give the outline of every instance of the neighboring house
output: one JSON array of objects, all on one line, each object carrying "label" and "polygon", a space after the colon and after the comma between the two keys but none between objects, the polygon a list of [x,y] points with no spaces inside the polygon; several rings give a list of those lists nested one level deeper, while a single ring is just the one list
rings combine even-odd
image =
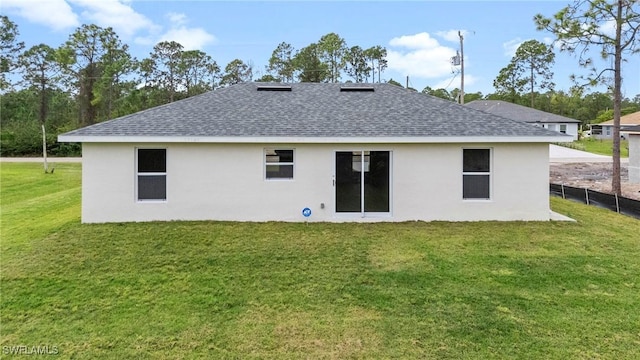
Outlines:
[{"label": "neighboring house", "polygon": [[287,85],[260,83],[242,83],[59,135],[59,142],[82,142],[83,154],[82,179],[82,221],[86,223],[166,220],[297,221],[382,221],[439,220],[462,221],[491,220],[550,220],[548,187],[550,142],[571,140],[563,135],[388,84],[330,84],[304,83]]},{"label": "neighboring house", "polygon": [[[591,134],[593,138],[600,139],[611,139],[613,135],[613,120],[609,120],[601,123],[595,124],[590,124]],[[640,126],[640,111],[625,115],[620,118],[621,133],[621,137],[626,139],[627,137],[625,130],[626,128],[636,126]]]},{"label": "neighboring house", "polygon": [[628,166],[629,178],[629,182],[632,183],[640,184],[640,126],[634,126],[626,128],[626,133],[628,136],[629,144],[628,142],[629,150],[629,162]]},{"label": "neighboring house", "polygon": [[476,100],[466,104],[466,106],[510,119],[524,122],[547,129],[572,136],[573,140],[578,140],[578,132],[580,121],[566,117],[523,106],[500,100]]}]

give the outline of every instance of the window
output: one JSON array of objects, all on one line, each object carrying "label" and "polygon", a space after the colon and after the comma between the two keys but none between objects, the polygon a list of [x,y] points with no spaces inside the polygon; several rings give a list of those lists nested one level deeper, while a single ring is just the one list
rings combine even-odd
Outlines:
[{"label": "window", "polygon": [[561,124],[560,127],[560,132],[564,134],[566,134],[567,130],[567,125],[565,124]]},{"label": "window", "polygon": [[162,201],[166,200],[166,149],[137,149],[137,200],[141,201],[158,200]]},{"label": "window", "polygon": [[390,151],[336,151],[334,184],[335,188],[336,213],[359,213],[364,216],[369,213],[390,213],[390,187],[391,155]]},{"label": "window", "polygon": [[491,166],[490,161],[491,153],[490,149],[463,149],[463,199],[490,199],[490,170]]},{"label": "window", "polygon": [[294,150],[265,149],[265,179],[293,179],[294,167]]}]

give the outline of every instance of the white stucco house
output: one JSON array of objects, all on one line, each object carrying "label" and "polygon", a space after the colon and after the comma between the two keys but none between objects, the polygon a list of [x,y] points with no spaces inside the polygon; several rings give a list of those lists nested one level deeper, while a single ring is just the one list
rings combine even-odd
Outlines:
[{"label": "white stucco house", "polygon": [[629,144],[629,163],[628,167],[629,175],[629,183],[640,184],[640,125],[633,127],[628,127],[626,131],[628,136]]},{"label": "white stucco house", "polygon": [[578,136],[580,121],[570,118],[546,112],[532,108],[500,100],[476,100],[466,104],[466,106],[517,121],[522,121],[540,127],[572,136],[573,140],[578,140]]},{"label": "white stucco house", "polygon": [[[589,125],[591,132],[593,138],[600,139],[611,139],[613,135],[614,120],[610,120],[601,123]],[[622,116],[621,115],[620,122],[620,133],[621,137],[627,139],[628,137],[626,130],[628,128],[636,126],[640,126],[640,111]]]},{"label": "white stucco house", "polygon": [[570,141],[571,137],[387,84],[301,84],[243,83],[62,134],[58,141],[82,143],[82,221],[88,223],[169,220],[294,221],[359,222],[425,220],[473,221],[484,220],[549,220],[549,142]]}]

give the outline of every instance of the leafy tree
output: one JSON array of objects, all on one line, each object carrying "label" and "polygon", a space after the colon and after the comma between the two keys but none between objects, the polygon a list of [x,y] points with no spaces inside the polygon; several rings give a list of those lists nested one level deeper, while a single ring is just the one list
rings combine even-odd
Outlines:
[{"label": "leafy tree", "polygon": [[321,37],[318,43],[318,48],[320,51],[320,57],[327,65],[329,76],[329,81],[334,83],[339,81],[341,74],[341,69],[344,68],[345,62],[345,56],[347,49],[345,40],[335,33],[330,33]]},{"label": "leafy tree", "polygon": [[294,48],[289,44],[285,42],[281,42],[273,52],[266,69],[269,73],[273,74],[276,82],[292,82],[295,69],[293,63],[293,55]]},{"label": "leafy tree", "polygon": [[[613,72],[614,81],[612,90],[613,94],[613,164],[612,191],[616,194],[621,195],[620,173],[620,123],[622,96],[621,92],[622,74],[622,65],[624,58],[640,52],[640,43],[638,39],[640,28],[640,14],[637,0],[580,0],[566,6],[551,18],[546,18],[540,14],[534,17],[538,30],[546,30],[553,33],[560,45],[560,50],[579,54],[579,64],[589,69],[589,74],[585,78],[589,84],[608,83],[607,79],[602,76],[608,72]],[[596,48],[599,55],[604,59],[613,58],[613,66],[598,70],[595,66],[590,52],[591,48]],[[614,25],[614,31],[610,32],[607,25]]]},{"label": "leafy tree", "polygon": [[442,88],[436,89],[432,89],[431,87],[427,86],[422,91],[423,94],[425,94],[433,96],[447,100],[452,101],[454,100],[451,95],[447,90]]},{"label": "leafy tree", "polygon": [[293,59],[293,65],[296,70],[298,79],[301,82],[325,82],[329,77],[329,72],[328,65],[322,62],[319,56],[320,50],[317,44],[313,43],[297,52]]},{"label": "leafy tree", "polygon": [[210,63],[207,66],[208,75],[210,79],[210,85],[212,90],[216,88],[218,84],[218,79],[222,79],[221,69],[220,68],[215,60]]},{"label": "leafy tree", "polygon": [[502,69],[497,77],[494,81],[494,87],[504,93],[509,93],[513,98],[515,93],[522,94],[528,86],[530,98],[530,107],[534,107],[534,103],[535,89],[553,89],[554,85],[552,81],[553,73],[549,68],[554,62],[555,55],[550,47],[536,40],[528,40],[521,44],[516,51],[508,66]]},{"label": "leafy tree", "polygon": [[[40,98],[37,89],[21,86],[20,90],[13,90],[3,94],[0,103],[0,113],[2,117],[0,155],[5,156],[42,155],[43,146],[41,133],[42,128],[38,120]],[[79,155],[79,144],[59,144],[56,140],[57,133],[71,130],[76,127],[68,124],[74,118],[77,112],[76,99],[66,92],[56,88],[52,86],[47,91],[46,147],[49,154],[63,155]]]},{"label": "leafy tree", "polygon": [[173,41],[162,41],[155,45],[151,54],[151,59],[154,63],[152,77],[155,85],[164,89],[168,92],[168,101],[173,102],[180,86],[183,85],[179,75],[180,69],[179,69],[183,54],[183,46],[177,42]]},{"label": "leafy tree", "polygon": [[[606,109],[608,110],[600,111],[598,114],[595,118],[595,120],[591,123],[599,123],[612,120],[613,116],[613,109]],[[625,107],[621,109],[621,116],[627,115],[638,111],[637,108],[633,107]]]},{"label": "leafy tree", "polygon": [[498,75],[494,80],[493,85],[496,90],[496,94],[492,97],[498,97],[502,99],[507,100],[512,103],[518,103],[517,101],[520,95],[519,92],[523,85],[523,80],[518,78],[515,64],[511,61],[506,67],[501,69]]},{"label": "leafy tree", "polygon": [[178,74],[182,79],[181,83],[184,84],[187,96],[191,96],[203,93],[209,90],[211,90],[213,85],[209,83],[210,72],[212,68],[217,68],[217,65],[211,57],[205,53],[199,50],[183,51],[178,67]]},{"label": "leafy tree", "polygon": [[352,77],[356,83],[361,83],[366,81],[371,70],[371,69],[367,64],[367,59],[363,50],[360,46],[352,46],[345,54],[345,59],[346,65],[345,69],[348,75]]},{"label": "leafy tree", "polygon": [[19,34],[17,25],[10,20],[7,16],[0,15],[0,91],[7,89],[11,86],[10,82],[6,79],[6,74],[14,70],[17,66],[17,56],[24,48],[24,43],[17,41]]},{"label": "leafy tree", "polygon": [[464,103],[466,103],[477,100],[480,100],[484,98],[482,92],[470,93],[466,93],[465,91],[464,98]]},{"label": "leafy tree", "polygon": [[[613,100],[610,94],[599,92],[595,92],[593,93],[587,94],[583,97],[580,107],[586,110],[584,117],[579,120],[583,120],[583,124],[586,124],[587,122],[596,118],[599,112],[605,109],[611,109],[613,106]],[[613,119],[613,113],[612,115],[608,120]]]},{"label": "leafy tree", "polygon": [[239,59],[233,59],[225,68],[225,73],[222,78],[221,85],[226,86],[232,85],[244,82],[251,81],[253,74],[253,70],[250,65],[245,63]]},{"label": "leafy tree", "polygon": [[553,89],[554,85],[552,81],[553,75],[550,66],[554,63],[555,55],[550,47],[536,40],[529,40],[521,44],[516,51],[514,58],[516,65],[523,77],[528,80],[529,92],[531,100],[531,106],[533,108],[535,89]]},{"label": "leafy tree", "polygon": [[96,123],[98,116],[98,110],[101,97],[98,93],[97,83],[101,81],[104,74],[105,66],[109,66],[111,59],[105,54],[119,50],[126,53],[127,49],[122,47],[117,35],[111,28],[102,28],[94,24],[88,25],[84,24],[70,35],[69,39],[57,52],[57,59],[61,64],[69,78],[70,85],[77,89],[79,105],[79,124],[84,125],[90,125]]},{"label": "leafy tree", "polygon": [[[128,45],[124,44],[116,37],[107,37],[104,43],[105,53],[101,60],[102,73],[96,84],[94,89],[95,97],[95,103],[104,105],[104,119],[112,119],[115,101],[122,97],[122,93],[132,90],[136,85],[131,81],[125,81],[126,77],[136,69],[137,63],[131,56],[128,51]],[[125,114],[116,111],[116,116]]]},{"label": "leafy tree", "polygon": [[[155,62],[150,58],[146,58],[137,62],[137,67],[140,77],[138,80],[142,85],[139,90],[132,95],[137,98],[139,105],[139,110],[146,109],[157,104],[150,99],[154,91],[157,91],[158,84],[156,84],[153,75],[155,71]],[[162,102],[157,102],[159,104]]]},{"label": "leafy tree", "polygon": [[255,81],[259,82],[280,82],[280,79],[273,76],[274,75],[268,74],[267,74],[264,75]]},{"label": "leafy tree", "polygon": [[401,87],[402,87],[404,86],[400,83],[396,81],[391,78],[386,82],[389,84],[395,85]]},{"label": "leafy tree", "polygon": [[386,69],[388,64],[386,59],[387,51],[384,47],[378,45],[364,50],[364,54],[367,59],[371,64],[372,76],[372,82],[376,82],[375,81],[376,68],[378,75],[378,83],[382,82],[381,81],[381,73]]},{"label": "leafy tree", "polygon": [[25,86],[38,94],[38,118],[42,131],[44,171],[48,173],[47,155],[46,128],[45,127],[47,118],[48,90],[56,86],[61,70],[59,65],[55,58],[55,50],[47,45],[41,44],[32,47],[23,53],[19,59],[19,64],[23,71],[23,82]]}]

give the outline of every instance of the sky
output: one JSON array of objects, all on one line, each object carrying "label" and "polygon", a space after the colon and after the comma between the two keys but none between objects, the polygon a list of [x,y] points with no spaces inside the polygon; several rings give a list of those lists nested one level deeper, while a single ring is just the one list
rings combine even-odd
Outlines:
[{"label": "sky", "polygon": [[[103,27],[112,27],[123,42],[129,45],[131,54],[139,59],[147,57],[156,43],[163,40],[178,41],[188,50],[195,49],[206,51],[222,68],[236,57],[253,65],[256,77],[266,74],[265,68],[272,53],[279,43],[286,42],[299,49],[319,40],[323,35],[333,32],[345,39],[348,47],[357,45],[366,48],[376,45],[384,46],[388,52],[388,69],[382,73],[382,80],[394,79],[404,85],[408,81],[410,86],[420,91],[425,87],[453,89],[460,86],[460,67],[451,66],[450,59],[460,47],[459,31],[464,37],[465,92],[494,93],[493,81],[503,67],[507,66],[521,42],[533,39],[549,44],[554,40],[551,33],[536,30],[533,18],[538,13],[550,17],[568,4],[570,0],[508,1],[217,1],[209,0],[187,1],[151,0],[0,0],[0,13],[7,16],[18,25],[19,39],[28,47],[41,43],[56,47],[64,43],[79,25],[93,23]],[[570,74],[587,75],[587,71],[580,68],[576,56],[556,51],[556,61],[552,68],[556,90],[568,91],[572,84]],[[640,54],[636,54],[623,65],[623,96],[631,98],[640,92]],[[598,66],[607,67],[610,63],[597,62]],[[606,91],[602,86],[590,91]],[[344,73],[341,81],[350,80]]]}]

